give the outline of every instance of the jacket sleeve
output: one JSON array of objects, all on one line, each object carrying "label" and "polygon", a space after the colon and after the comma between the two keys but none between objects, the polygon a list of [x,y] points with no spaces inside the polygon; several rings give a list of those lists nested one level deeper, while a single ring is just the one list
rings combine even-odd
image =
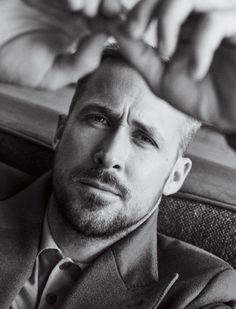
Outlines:
[{"label": "jacket sleeve", "polygon": [[236,270],[229,267],[219,268],[217,272],[216,270],[211,268],[205,270],[205,272],[197,271],[197,273],[193,271],[191,275],[186,278],[182,278],[180,277],[168,292],[161,303],[155,308],[162,309],[211,309],[236,309]]},{"label": "jacket sleeve", "polygon": [[205,286],[200,293],[190,305],[189,308],[210,309],[236,309],[236,270],[232,269],[227,269],[220,272],[211,279]]}]

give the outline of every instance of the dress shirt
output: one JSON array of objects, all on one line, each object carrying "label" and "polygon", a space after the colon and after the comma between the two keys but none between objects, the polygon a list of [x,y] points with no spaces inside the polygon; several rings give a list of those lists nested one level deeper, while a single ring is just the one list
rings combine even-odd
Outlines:
[{"label": "dress shirt", "polygon": [[46,309],[59,308],[67,293],[73,288],[74,284],[78,279],[83,269],[89,265],[76,263],[69,257],[65,257],[60,249],[55,242],[51,233],[48,223],[47,217],[47,213],[46,211],[40,243],[40,248],[36,258],[31,276],[26,282],[14,300],[10,308],[11,309]]}]

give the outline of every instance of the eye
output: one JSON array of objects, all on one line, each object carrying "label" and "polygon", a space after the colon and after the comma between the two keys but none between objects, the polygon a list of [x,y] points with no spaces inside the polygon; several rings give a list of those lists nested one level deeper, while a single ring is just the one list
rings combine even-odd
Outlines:
[{"label": "eye", "polygon": [[87,116],[89,117],[88,118],[89,122],[95,125],[100,126],[109,126],[110,124],[108,120],[104,115],[98,114],[91,114]]},{"label": "eye", "polygon": [[146,145],[144,144],[149,145],[153,146],[158,147],[158,146],[154,140],[150,137],[144,133],[137,133],[135,136],[136,140],[139,144]]}]

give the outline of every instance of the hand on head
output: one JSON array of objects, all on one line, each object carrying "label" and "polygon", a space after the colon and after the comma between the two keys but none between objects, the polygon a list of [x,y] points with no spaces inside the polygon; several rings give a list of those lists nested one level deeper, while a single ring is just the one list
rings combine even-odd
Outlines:
[{"label": "hand on head", "polygon": [[[223,1],[215,0],[141,0],[129,11],[125,13],[121,0],[53,0],[49,2],[45,0],[19,0],[11,1],[3,0],[1,4],[1,13],[0,23],[2,30],[0,37],[0,62],[1,80],[28,86],[55,89],[65,86],[96,69],[99,65],[102,51],[108,34],[113,34],[120,44],[122,54],[144,77],[154,93],[179,109],[197,118],[213,124],[226,131],[234,131],[236,120],[235,104],[236,90],[234,83],[236,68],[236,5],[234,0]],[[153,19],[158,20],[157,43],[157,51],[147,45],[143,39],[145,31]],[[122,23],[117,23],[122,17],[126,17]]]},{"label": "hand on head", "polygon": [[[113,32],[119,43],[124,56],[144,77],[154,92],[179,109],[197,118],[214,125],[220,129],[227,131],[236,131],[236,114],[235,109],[236,91],[234,84],[236,73],[236,1],[200,0],[145,0],[138,3],[128,14],[127,22],[121,28],[113,27]],[[145,43],[143,37],[148,26],[152,20],[158,20],[157,33],[157,47],[156,51]]]}]

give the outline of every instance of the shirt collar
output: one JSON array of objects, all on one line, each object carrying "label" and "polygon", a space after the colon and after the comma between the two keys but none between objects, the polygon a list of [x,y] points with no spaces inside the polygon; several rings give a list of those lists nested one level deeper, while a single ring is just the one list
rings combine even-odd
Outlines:
[{"label": "shirt collar", "polygon": [[[39,255],[44,251],[48,249],[52,249],[56,250],[60,253],[62,257],[64,257],[62,252],[60,248],[57,245],[54,239],[53,238],[48,222],[48,211],[46,210],[44,218],[42,233],[41,238],[39,250],[38,255]],[[47,208],[48,210],[48,207]]]},{"label": "shirt collar", "polygon": [[[43,252],[49,250],[54,250],[62,257],[60,258],[65,258],[65,256],[60,248],[59,248],[54,239],[51,232],[48,221],[48,212],[50,200],[49,202],[46,209],[44,217],[43,227],[42,231],[40,244],[39,249],[38,256]],[[91,264],[84,263],[80,263],[73,261],[69,256],[68,258],[71,262],[75,263],[82,269],[84,269],[90,265]]]}]

